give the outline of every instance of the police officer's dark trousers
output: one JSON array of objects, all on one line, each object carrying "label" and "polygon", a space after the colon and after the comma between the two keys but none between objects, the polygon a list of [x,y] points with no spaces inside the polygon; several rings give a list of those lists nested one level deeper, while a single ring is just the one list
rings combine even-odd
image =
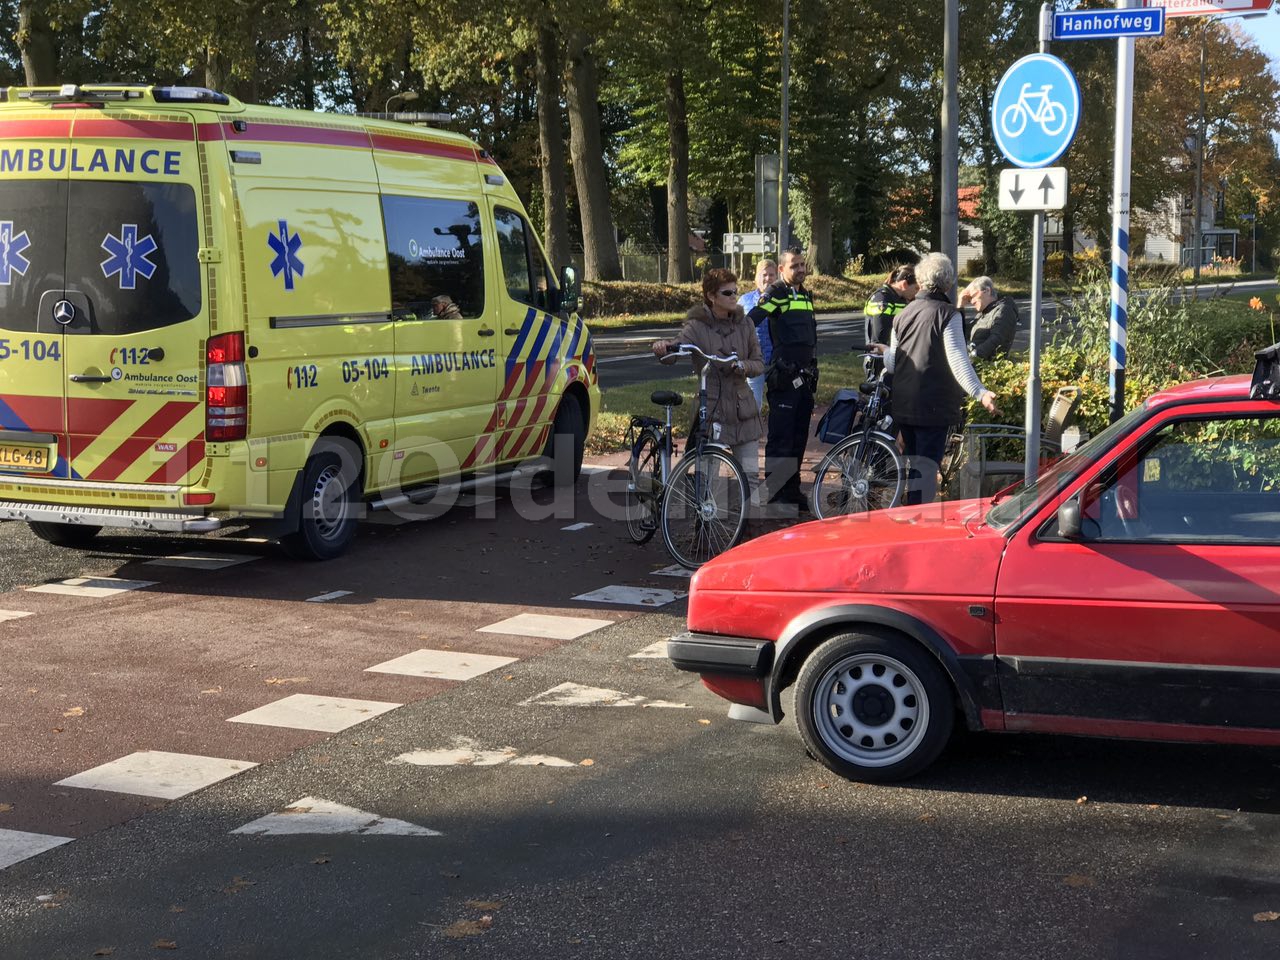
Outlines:
[{"label": "police officer's dark trousers", "polygon": [[805,502],[801,490],[799,471],[808,441],[810,420],[814,405],[814,396],[807,386],[796,387],[789,385],[781,389],[769,389],[768,394],[769,411],[766,450],[766,475],[771,502],[800,503]]}]

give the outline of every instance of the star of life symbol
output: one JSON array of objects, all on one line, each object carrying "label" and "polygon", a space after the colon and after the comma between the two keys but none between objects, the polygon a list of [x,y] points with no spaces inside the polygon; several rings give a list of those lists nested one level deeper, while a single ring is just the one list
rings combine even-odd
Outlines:
[{"label": "star of life symbol", "polygon": [[133,224],[122,224],[120,238],[108,233],[100,246],[110,255],[100,265],[105,278],[109,278],[114,274],[119,274],[119,288],[123,290],[135,290],[137,274],[141,274],[146,279],[150,279],[157,268],[156,264],[149,260],[148,256],[159,248],[150,234],[138,238],[137,226]]},{"label": "star of life symbol", "polygon": [[13,235],[13,221],[0,221],[0,285],[10,285],[14,271],[24,277],[30,265],[29,261],[22,253],[31,245],[26,231]]},{"label": "star of life symbol", "polygon": [[284,272],[285,291],[294,290],[294,275],[302,276],[304,272],[304,264],[296,255],[302,244],[302,240],[296,232],[291,235],[286,220],[280,219],[278,223],[278,232],[270,234],[267,239],[268,245],[277,254],[270,267],[274,278]]}]

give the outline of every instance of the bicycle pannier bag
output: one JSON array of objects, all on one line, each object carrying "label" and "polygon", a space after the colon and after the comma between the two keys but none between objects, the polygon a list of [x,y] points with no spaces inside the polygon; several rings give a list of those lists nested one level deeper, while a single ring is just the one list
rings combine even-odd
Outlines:
[{"label": "bicycle pannier bag", "polygon": [[1251,384],[1250,399],[1280,400],[1280,342],[1255,353],[1256,363]]},{"label": "bicycle pannier bag", "polygon": [[843,439],[853,431],[856,414],[863,401],[857,389],[840,389],[836,394],[831,406],[818,423],[815,434],[822,442],[833,444]]}]

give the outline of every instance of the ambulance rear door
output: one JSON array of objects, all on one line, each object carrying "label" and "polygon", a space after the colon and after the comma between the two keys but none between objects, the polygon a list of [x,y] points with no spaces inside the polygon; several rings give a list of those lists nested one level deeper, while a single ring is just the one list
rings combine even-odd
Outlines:
[{"label": "ambulance rear door", "polygon": [[198,141],[192,115],[179,110],[115,110],[76,111],[69,150],[66,219],[66,300],[75,314],[63,327],[67,426],[72,475],[86,481],[189,485],[199,480],[203,472],[205,411],[200,381],[204,346],[209,330],[200,255],[203,211]]},{"label": "ambulance rear door", "polygon": [[68,183],[66,169],[71,126],[70,117],[51,117],[47,109],[11,111],[8,107],[0,118],[0,475],[68,477],[63,329],[58,320],[69,318],[64,291]]}]

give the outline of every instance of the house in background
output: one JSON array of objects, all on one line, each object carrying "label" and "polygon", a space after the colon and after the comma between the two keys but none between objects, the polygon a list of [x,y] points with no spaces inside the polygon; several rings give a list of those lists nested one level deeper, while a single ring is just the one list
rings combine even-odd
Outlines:
[{"label": "house in background", "polygon": [[[1135,217],[1148,231],[1140,254],[1145,259],[1179,263],[1184,267],[1194,264],[1194,227],[1192,219],[1193,200],[1189,197],[1176,195],[1163,198],[1152,211],[1135,211]],[[1214,225],[1223,213],[1224,191],[1209,191],[1202,203],[1200,222],[1201,230],[1200,266],[1210,265],[1215,258],[1234,258],[1238,256],[1239,230]]]}]

